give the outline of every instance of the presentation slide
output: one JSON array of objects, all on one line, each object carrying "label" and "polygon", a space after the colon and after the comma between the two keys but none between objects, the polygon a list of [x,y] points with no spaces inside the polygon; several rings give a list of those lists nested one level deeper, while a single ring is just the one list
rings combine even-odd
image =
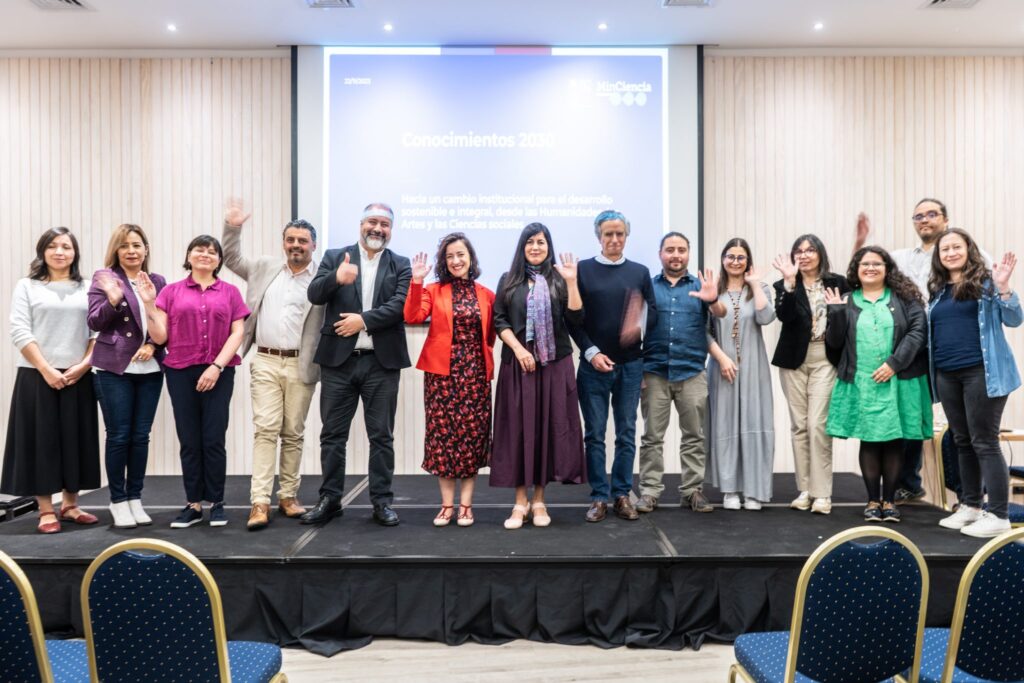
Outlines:
[{"label": "presentation slide", "polygon": [[658,270],[657,248],[661,235],[669,229],[667,138],[667,50],[655,48],[591,49],[543,48],[450,49],[446,48],[328,48],[324,50],[323,221],[329,249],[353,243],[362,207],[375,200],[389,203],[397,212],[392,248],[407,256],[423,251],[433,258],[439,239],[450,232],[465,232],[476,249],[482,269],[481,281],[492,288],[509,265],[521,229],[531,221],[549,226],[556,249],[589,258],[599,251],[592,220],[601,210],[616,208],[631,220],[626,256]]}]

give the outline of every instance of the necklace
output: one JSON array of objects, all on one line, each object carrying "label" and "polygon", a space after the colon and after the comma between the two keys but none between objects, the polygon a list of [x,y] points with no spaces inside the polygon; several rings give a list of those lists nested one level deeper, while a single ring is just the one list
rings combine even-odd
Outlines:
[{"label": "necklace", "polygon": [[740,305],[742,294],[742,289],[735,293],[731,290],[727,290],[728,295],[733,309],[733,323],[731,335],[735,346],[735,355],[737,366],[740,362],[740,340],[739,327]]}]

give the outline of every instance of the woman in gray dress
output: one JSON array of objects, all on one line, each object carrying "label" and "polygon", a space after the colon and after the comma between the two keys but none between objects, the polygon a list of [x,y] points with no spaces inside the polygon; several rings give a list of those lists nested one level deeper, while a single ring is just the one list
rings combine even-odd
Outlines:
[{"label": "woman in gray dress", "polygon": [[710,415],[710,481],[724,493],[723,508],[731,510],[740,510],[742,494],[746,510],[758,510],[771,499],[774,450],[774,425],[770,366],[760,328],[776,319],[769,286],[759,281],[748,243],[739,237],[728,241],[722,251],[718,301],[725,306],[727,314],[710,320],[712,341],[708,344],[711,357],[708,369]]}]

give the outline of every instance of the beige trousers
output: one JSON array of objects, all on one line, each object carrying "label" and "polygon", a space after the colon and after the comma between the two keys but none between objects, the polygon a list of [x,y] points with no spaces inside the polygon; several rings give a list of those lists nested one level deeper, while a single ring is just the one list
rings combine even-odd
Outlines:
[{"label": "beige trousers", "polygon": [[708,389],[706,373],[702,371],[689,379],[670,383],[666,378],[650,373],[644,373],[644,386],[641,393],[641,408],[644,421],[644,428],[639,455],[639,464],[641,495],[648,495],[659,498],[664,489],[663,479],[664,469],[664,436],[670,421],[672,406],[676,408],[681,436],[679,455],[682,474],[680,492],[684,499],[702,488],[705,474],[706,446],[704,429],[707,412]]},{"label": "beige trousers", "polygon": [[254,430],[253,473],[251,483],[251,502],[269,504],[277,463],[278,441],[280,445],[279,499],[297,497],[300,480],[299,473],[303,448],[305,422],[316,384],[306,384],[300,380],[298,357],[286,358],[256,352],[250,366]]},{"label": "beige trousers", "polygon": [[836,369],[826,358],[824,342],[811,342],[804,363],[794,370],[780,368],[781,385],[789,407],[796,482],[799,491],[808,491],[811,498],[829,498],[832,492],[832,438],[825,432],[832,390],[836,377]]}]

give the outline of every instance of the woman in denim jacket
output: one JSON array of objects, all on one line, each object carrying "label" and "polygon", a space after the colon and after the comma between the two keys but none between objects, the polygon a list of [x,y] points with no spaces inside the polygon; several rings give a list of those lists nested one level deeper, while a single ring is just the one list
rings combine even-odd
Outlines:
[{"label": "woman in denim jacket", "polygon": [[[1009,252],[989,271],[975,242],[966,231],[953,227],[941,235],[933,252],[932,273],[929,282],[929,334],[933,388],[942,405],[959,451],[959,464],[963,487],[961,506],[954,514],[941,520],[940,525],[976,537],[993,537],[1010,529],[1007,511],[1009,485],[1007,468],[999,443],[1000,422],[1007,396],[1022,383],[1013,356],[1002,329],[1003,325],[1016,327],[1022,324],[1022,310],[1018,295],[1010,288],[1009,281],[1016,264],[1016,256]],[[982,487],[988,490],[988,511],[982,511]]]}]

